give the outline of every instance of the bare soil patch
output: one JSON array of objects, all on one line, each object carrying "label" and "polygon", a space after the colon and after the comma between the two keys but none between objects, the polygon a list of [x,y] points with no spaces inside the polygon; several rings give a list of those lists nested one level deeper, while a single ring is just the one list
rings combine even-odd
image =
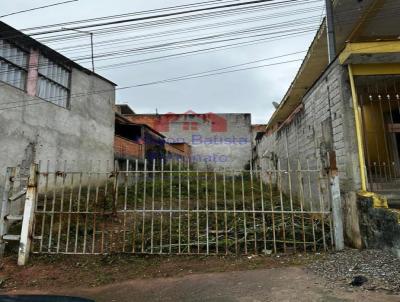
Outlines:
[{"label": "bare soil patch", "polygon": [[260,256],[252,255],[240,257],[228,256],[162,256],[158,255],[150,256],[137,256],[116,254],[110,256],[56,255],[36,255],[32,256],[30,263],[27,267],[18,267],[16,257],[10,256],[3,259],[0,265],[0,291],[7,291],[24,289],[31,290],[83,287],[95,287],[129,280],[140,279],[179,277],[194,274],[223,272],[242,271],[304,265],[315,259],[323,258],[321,254],[309,254],[266,256]]}]

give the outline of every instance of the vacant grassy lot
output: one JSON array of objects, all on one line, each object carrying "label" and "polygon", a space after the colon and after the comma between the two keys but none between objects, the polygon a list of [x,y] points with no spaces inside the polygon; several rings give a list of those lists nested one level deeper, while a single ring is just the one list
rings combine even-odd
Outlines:
[{"label": "vacant grassy lot", "polygon": [[203,172],[184,170],[179,172],[173,171],[153,171],[110,174],[107,182],[96,181],[97,175],[67,174],[55,175],[45,181],[51,185],[40,194],[36,216],[34,251],[44,253],[63,253],[100,254],[117,252],[151,254],[240,254],[257,253],[266,254],[291,251],[314,251],[327,249],[331,242],[331,225],[330,216],[316,212],[305,212],[306,196],[284,195],[277,185],[264,183],[257,172]]}]

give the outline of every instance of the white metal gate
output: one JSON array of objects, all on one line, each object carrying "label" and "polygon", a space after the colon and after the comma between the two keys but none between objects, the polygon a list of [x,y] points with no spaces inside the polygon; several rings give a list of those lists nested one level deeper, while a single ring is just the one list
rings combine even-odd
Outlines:
[{"label": "white metal gate", "polygon": [[331,212],[327,189],[328,181],[318,165],[313,169],[303,167],[299,164],[296,169],[244,170],[200,170],[187,163],[142,162],[127,162],[123,171],[106,172],[54,171],[45,168],[37,171],[35,185],[32,192],[34,200],[34,213],[32,219],[32,244],[30,251],[34,253],[67,254],[94,254],[117,253],[153,254],[263,254],[326,250],[333,246],[333,232]]}]

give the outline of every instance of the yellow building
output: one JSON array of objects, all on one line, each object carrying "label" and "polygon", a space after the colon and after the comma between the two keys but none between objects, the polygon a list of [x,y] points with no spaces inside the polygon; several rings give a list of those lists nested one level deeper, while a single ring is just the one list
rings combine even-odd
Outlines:
[{"label": "yellow building", "polygon": [[[264,138],[262,154],[275,154],[282,165],[288,164],[294,159],[303,164],[315,161],[324,173],[333,168],[331,158],[335,153],[335,168],[339,174],[342,205],[344,212],[344,227],[346,237],[351,244],[359,247],[382,245],[381,239],[366,239],[365,225],[376,224],[378,235],[387,232],[376,217],[360,218],[366,197],[371,199],[375,208],[394,208],[379,216],[394,222],[390,226],[394,234],[383,244],[394,250],[400,255],[400,226],[397,220],[396,208],[400,208],[400,32],[400,20],[397,16],[400,4],[397,0],[374,0],[354,1],[339,0],[333,1],[337,57],[329,63],[328,54],[327,29],[323,22],[296,76],[279,106],[270,119],[267,126],[267,134]],[[269,165],[269,159],[265,156],[264,165]]]}]

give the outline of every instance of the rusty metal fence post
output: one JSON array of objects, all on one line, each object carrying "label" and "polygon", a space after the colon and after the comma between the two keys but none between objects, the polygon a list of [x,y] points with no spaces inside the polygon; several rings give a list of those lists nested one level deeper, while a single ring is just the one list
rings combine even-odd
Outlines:
[{"label": "rusty metal fence post", "polygon": [[29,257],[30,250],[33,237],[34,212],[36,205],[36,196],[38,183],[37,179],[38,173],[38,164],[32,164],[30,168],[30,172],[28,181],[28,185],[25,202],[23,218],[21,231],[21,235],[19,249],[18,261],[18,265],[26,265],[28,261]]}]

